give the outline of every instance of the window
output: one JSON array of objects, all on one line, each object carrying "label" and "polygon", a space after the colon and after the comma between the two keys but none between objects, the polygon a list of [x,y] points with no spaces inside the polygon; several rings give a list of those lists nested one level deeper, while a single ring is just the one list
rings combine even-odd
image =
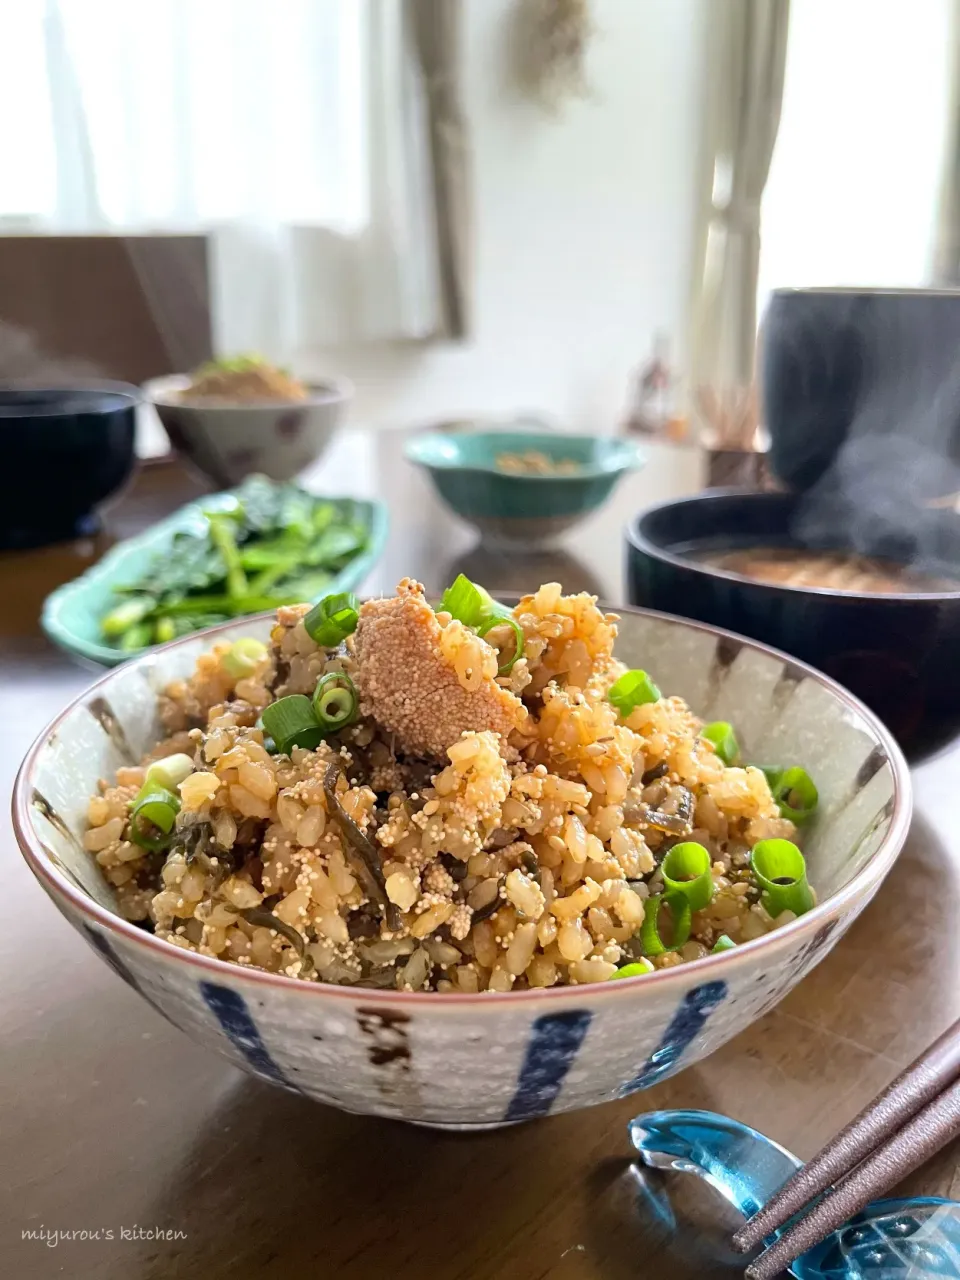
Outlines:
[{"label": "window", "polygon": [[953,0],[793,0],[781,123],[763,203],[760,303],[773,287],[825,285],[914,286],[930,283],[942,175],[952,110],[951,85],[954,68]]},{"label": "window", "polygon": [[363,33],[361,0],[89,0],[16,0],[0,13],[0,42],[6,54],[0,83],[0,118],[5,119],[5,163],[0,169],[0,225],[61,231],[197,229],[240,218],[356,231],[367,215]]}]

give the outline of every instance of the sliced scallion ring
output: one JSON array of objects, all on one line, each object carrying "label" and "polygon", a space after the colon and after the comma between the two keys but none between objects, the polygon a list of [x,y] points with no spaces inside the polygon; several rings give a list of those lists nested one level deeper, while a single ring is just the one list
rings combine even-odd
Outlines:
[{"label": "sliced scallion ring", "polygon": [[313,695],[313,708],[315,716],[321,727],[328,733],[333,733],[356,721],[358,709],[358,695],[353,682],[347,674],[336,672],[328,672],[318,682]]},{"label": "sliced scallion ring", "polygon": [[461,573],[450,587],[445,590],[440,602],[440,610],[447,613],[467,626],[477,627],[486,619],[497,614],[497,610],[506,610],[506,606],[498,605],[484,588],[474,583]]},{"label": "sliced scallion ring", "polygon": [[629,963],[617,969],[611,976],[610,980],[627,978],[644,975],[654,972],[654,967],[650,961],[646,959],[641,960]]},{"label": "sliced scallion ring", "polygon": [[810,910],[816,903],[808,882],[805,857],[793,842],[781,839],[769,839],[758,842],[753,848],[750,865],[761,891],[761,901],[770,916],[774,919],[787,909],[798,916]]},{"label": "sliced scallion ring", "polygon": [[179,786],[194,770],[194,764],[192,758],[185,753],[176,753],[154,762],[147,769],[145,777],[145,787],[149,784],[153,783],[173,794]]},{"label": "sliced scallion ring", "polygon": [[732,726],[729,722],[718,721],[706,725],[701,729],[700,736],[713,744],[716,754],[725,765],[729,767],[735,765],[740,755],[740,748]]},{"label": "sliced scallion ring", "polygon": [[771,793],[779,808],[781,815],[798,825],[805,823],[813,816],[818,806],[819,798],[817,788],[807,771],[798,765],[785,768],[760,766],[767,779]]},{"label": "sliced scallion ring", "polygon": [[472,628],[482,637],[495,626],[508,625],[514,632],[515,646],[513,654],[498,666],[498,675],[509,674],[518,659],[523,655],[525,638],[522,630],[514,618],[510,608],[493,599],[483,587],[473,582],[461,573],[444,592],[440,602],[439,611],[449,613],[451,617]]},{"label": "sliced scallion ring", "polygon": [[714,884],[712,872],[712,861],[709,853],[703,845],[692,840],[674,845],[668,852],[661,865],[664,884],[668,893],[680,893],[686,898],[692,911],[700,910],[708,905],[714,896]]},{"label": "sliced scallion ring", "polygon": [[318,602],[303,619],[303,625],[309,636],[322,648],[336,648],[346,637],[354,632],[358,624],[359,612],[359,601],[352,592],[330,594]]},{"label": "sliced scallion ring", "polygon": [[492,629],[501,625],[508,625],[514,633],[515,645],[512,655],[498,666],[498,675],[504,675],[509,673],[519,658],[523,656],[525,639],[524,634],[519,624],[510,614],[504,616],[492,615],[477,626],[477,634],[483,638]]},{"label": "sliced scallion ring", "polygon": [[221,658],[221,664],[225,672],[234,680],[239,680],[250,676],[267,653],[267,646],[262,642],[252,637],[243,637],[234,642],[229,651]]},{"label": "sliced scallion ring", "polygon": [[[645,956],[653,956],[677,950],[689,939],[691,927],[691,910],[689,902],[685,895],[672,892],[648,898],[645,904],[645,916],[639,932],[641,946]],[[672,936],[669,940],[663,937],[659,918],[662,910],[669,912],[672,925]]]},{"label": "sliced scallion ring", "polygon": [[148,779],[133,802],[130,815],[130,837],[134,843],[147,850],[155,851],[167,848],[180,806],[179,797],[172,791]]},{"label": "sliced scallion ring", "polygon": [[625,720],[637,706],[659,701],[662,693],[646,672],[640,669],[626,671],[610,688],[607,695],[609,702],[617,709],[619,717]]},{"label": "sliced scallion ring", "polygon": [[315,750],[328,732],[318,722],[311,700],[303,694],[293,694],[280,699],[264,708],[261,716],[264,733],[272,738],[281,754],[289,754],[295,746]]}]

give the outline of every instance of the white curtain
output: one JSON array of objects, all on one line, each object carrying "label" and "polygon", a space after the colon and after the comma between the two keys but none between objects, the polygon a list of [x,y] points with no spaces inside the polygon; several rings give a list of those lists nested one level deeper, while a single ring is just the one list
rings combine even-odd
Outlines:
[{"label": "white curtain", "polygon": [[426,106],[398,0],[14,0],[0,11],[0,44],[5,52],[0,111],[8,123],[0,149],[0,227],[65,233],[205,231],[211,236],[215,343],[220,350],[253,350],[290,360],[300,349],[355,340],[429,336],[437,330],[437,284],[427,157]]},{"label": "white curtain", "polygon": [[711,75],[706,99],[705,204],[695,288],[692,365],[692,386],[705,440],[714,448],[751,449],[756,435],[756,410],[753,383],[756,336],[756,304],[760,249],[760,207],[779,123],[786,55],[790,0],[711,0]]},{"label": "white curtain", "polygon": [[[781,124],[762,207],[763,244],[759,288],[761,306],[773,288],[797,286],[923,286],[932,282],[939,193],[954,115],[950,101],[959,84],[957,0],[792,0]],[[960,260],[960,200],[954,207],[953,251],[945,246],[945,277],[955,279]]]}]

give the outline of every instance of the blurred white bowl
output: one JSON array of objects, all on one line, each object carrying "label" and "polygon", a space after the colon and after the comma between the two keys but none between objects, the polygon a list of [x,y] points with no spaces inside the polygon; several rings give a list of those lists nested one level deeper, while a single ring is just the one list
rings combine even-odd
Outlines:
[{"label": "blurred white bowl", "polygon": [[186,374],[153,379],[144,384],[143,391],[154,407],[174,449],[219,485],[235,485],[252,472],[262,473],[277,481],[291,480],[323,453],[339,426],[354,389],[347,379],[335,379],[309,385],[310,395],[305,401],[246,404],[189,403],[180,398],[191,382]]}]

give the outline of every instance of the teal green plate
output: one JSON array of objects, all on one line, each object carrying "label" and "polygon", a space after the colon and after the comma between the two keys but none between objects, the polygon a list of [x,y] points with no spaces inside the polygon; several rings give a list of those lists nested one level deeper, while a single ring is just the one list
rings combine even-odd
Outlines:
[{"label": "teal green plate", "polygon": [[[61,648],[103,666],[116,666],[147,650],[120,651],[103,643],[100,635],[99,620],[115,601],[112,588],[136,581],[155,555],[169,546],[177,532],[202,532],[204,524],[203,511],[228,508],[233,502],[232,491],[225,491],[186,505],[145,532],[116,545],[80,577],[58,588],[46,598],[40,621],[48,637]],[[338,507],[349,508],[352,514],[368,526],[370,534],[368,548],[343,569],[326,588],[324,593],[356,589],[370,572],[382,554],[388,532],[388,513],[386,507],[378,502],[347,498],[330,498]]]},{"label": "teal green plate", "polygon": [[[634,443],[621,438],[532,431],[492,431],[457,434],[433,432],[416,437],[406,445],[407,459],[427,469],[440,496],[459,517],[476,526],[487,540],[517,547],[546,546],[602,504],[625,473],[643,465],[644,456]],[[534,449],[557,462],[570,459],[579,465],[573,474],[514,474],[497,470],[496,459],[502,453],[523,453]]]}]

